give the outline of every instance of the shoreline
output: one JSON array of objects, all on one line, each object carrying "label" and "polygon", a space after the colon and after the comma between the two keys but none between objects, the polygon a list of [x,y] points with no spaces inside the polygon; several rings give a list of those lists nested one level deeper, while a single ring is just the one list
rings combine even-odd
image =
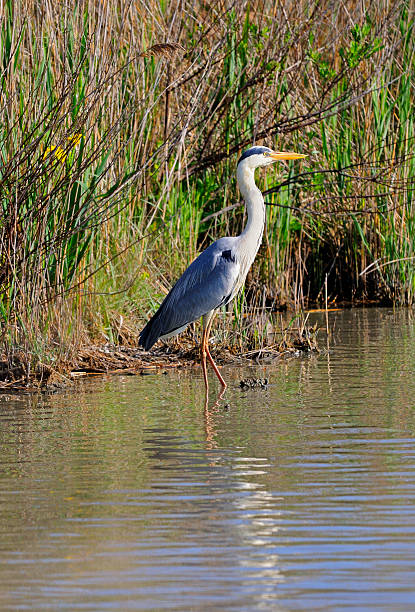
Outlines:
[{"label": "shoreline", "polygon": [[[79,378],[114,375],[127,375],[136,376],[161,373],[169,369],[180,369],[200,366],[199,347],[194,345],[189,349],[191,343],[171,346],[166,345],[158,347],[150,352],[135,347],[93,344],[82,347],[78,352],[76,363],[61,365],[59,370],[43,364],[34,372],[26,372],[22,363],[9,368],[6,361],[0,359],[0,395],[7,392],[20,393],[44,392],[70,388]],[[238,354],[218,345],[211,352],[219,365],[232,364],[252,364],[259,360],[263,363],[270,363],[320,351],[314,339],[290,345],[272,345]]]}]

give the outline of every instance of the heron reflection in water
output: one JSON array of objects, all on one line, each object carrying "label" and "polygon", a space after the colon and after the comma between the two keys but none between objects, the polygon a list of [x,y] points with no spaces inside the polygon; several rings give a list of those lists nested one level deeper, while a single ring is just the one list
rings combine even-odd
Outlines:
[{"label": "heron reflection in water", "polygon": [[208,359],[223,388],[227,386],[210,353],[208,344],[211,326],[216,311],[230,302],[242,287],[260,246],[262,239],[265,222],[265,202],[261,192],[255,183],[254,173],[256,168],[270,165],[280,160],[300,159],[307,156],[291,152],[276,152],[267,147],[256,146],[244,151],[237,164],[237,182],[245,203],[247,214],[247,223],[242,233],[235,237],[223,237],[214,242],[195,259],[182,275],[165,298],[158,310],[140,333],[139,344],[148,350],[160,339],[167,339],[184,331],[189,324],[203,317],[203,331],[201,345],[201,361],[206,391],[208,391],[207,364]]}]

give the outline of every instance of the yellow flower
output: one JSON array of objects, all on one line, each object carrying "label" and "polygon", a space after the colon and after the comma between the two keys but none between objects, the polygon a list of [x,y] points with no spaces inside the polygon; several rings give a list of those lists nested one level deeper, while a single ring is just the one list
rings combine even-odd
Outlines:
[{"label": "yellow flower", "polygon": [[60,146],[57,147],[53,146],[49,146],[45,151],[42,159],[46,159],[51,153],[54,153],[55,157],[63,164],[66,160],[67,154]]},{"label": "yellow flower", "polygon": [[[43,155],[43,159],[46,159],[49,155],[53,153],[58,160],[63,164],[64,164],[67,157],[68,151],[66,151],[60,146],[54,147],[56,146],[49,146],[45,151]],[[67,140],[72,143],[71,149],[72,148],[78,145],[82,137],[83,134],[77,133],[67,137]]]},{"label": "yellow flower", "polygon": [[76,133],[68,137],[68,140],[73,142],[73,146],[77,146],[79,143],[82,137],[82,134],[80,133]]}]

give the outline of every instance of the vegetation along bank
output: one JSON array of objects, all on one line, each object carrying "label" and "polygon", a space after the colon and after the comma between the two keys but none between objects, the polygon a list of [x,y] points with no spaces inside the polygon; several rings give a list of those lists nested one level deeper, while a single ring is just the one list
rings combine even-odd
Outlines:
[{"label": "vegetation along bank", "polygon": [[255,143],[305,153],[309,156],[301,165],[290,163],[257,179],[269,203],[265,239],[241,297],[215,323],[216,342],[231,353],[247,353],[277,342],[270,330],[280,325],[269,314],[282,309],[302,312],[312,304],[365,303],[413,304],[414,297],[414,81],[414,6],[409,0],[317,1],[202,2],[137,0],[38,3],[3,2],[0,29],[0,199],[0,376],[5,384],[35,376],[43,380],[78,367],[90,345],[136,346],[138,332],[181,272],[208,243],[220,236],[238,234],[245,220],[236,189],[235,168],[239,152]]}]

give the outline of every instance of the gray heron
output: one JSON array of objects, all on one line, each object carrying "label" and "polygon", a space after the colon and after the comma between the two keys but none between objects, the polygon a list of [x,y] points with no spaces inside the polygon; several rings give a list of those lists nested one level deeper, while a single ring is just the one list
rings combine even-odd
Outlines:
[{"label": "gray heron", "polygon": [[255,183],[254,172],[256,168],[270,165],[279,160],[303,159],[305,155],[289,152],[276,152],[267,147],[255,146],[245,151],[240,158],[237,165],[237,182],[245,203],[247,214],[247,223],[242,233],[236,237],[223,237],[215,241],[195,259],[182,275],[165,298],[159,308],[140,333],[139,343],[147,351],[160,339],[167,339],[184,331],[189,324],[203,318],[203,329],[201,345],[201,361],[206,391],[208,386],[206,358],[208,359],[223,388],[227,386],[210,353],[208,345],[211,326],[216,311],[231,301],[242,287],[262,241],[265,222],[265,205],[263,195]]}]

